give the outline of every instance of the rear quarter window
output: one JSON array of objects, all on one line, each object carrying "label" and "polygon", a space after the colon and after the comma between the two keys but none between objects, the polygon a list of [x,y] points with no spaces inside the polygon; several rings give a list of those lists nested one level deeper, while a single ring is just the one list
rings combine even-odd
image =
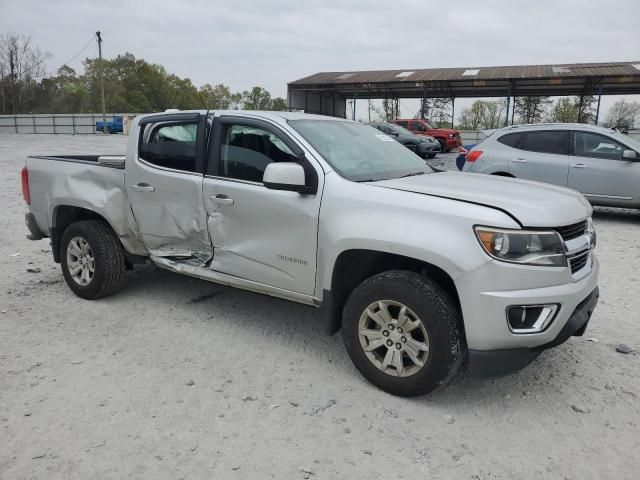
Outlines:
[{"label": "rear quarter window", "polygon": [[511,147],[515,149],[523,136],[523,132],[518,132],[516,133],[510,133],[503,135],[497,139],[498,142]]}]

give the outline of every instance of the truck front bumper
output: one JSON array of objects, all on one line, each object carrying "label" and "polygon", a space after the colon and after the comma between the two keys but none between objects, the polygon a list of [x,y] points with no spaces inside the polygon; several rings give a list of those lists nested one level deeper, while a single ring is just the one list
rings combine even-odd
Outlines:
[{"label": "truck front bumper", "polygon": [[[598,284],[599,262],[593,255],[589,273],[577,281],[573,280],[569,268],[539,267],[512,264],[492,260],[456,280],[464,323],[466,340],[469,351],[469,367],[472,372],[485,376],[496,376],[516,371],[524,367],[539,355],[541,351],[559,345],[575,334],[581,335],[598,301]],[[516,332],[510,328],[507,315],[510,308],[536,306],[555,305],[556,311],[551,321],[540,331],[530,333]],[[490,287],[485,290],[478,291],[478,286]]]},{"label": "truck front bumper", "polygon": [[451,138],[447,138],[445,142],[446,146],[447,149],[450,150],[454,149],[462,145],[461,138],[459,137],[449,137]]},{"label": "truck front bumper", "polygon": [[519,370],[525,367],[530,363],[544,350],[555,347],[563,343],[572,336],[583,336],[589,321],[598,301],[599,295],[599,290],[597,286],[575,309],[564,326],[553,340],[533,348],[518,348],[498,350],[469,350],[469,370],[471,374],[482,377],[493,377],[505,375]]}]

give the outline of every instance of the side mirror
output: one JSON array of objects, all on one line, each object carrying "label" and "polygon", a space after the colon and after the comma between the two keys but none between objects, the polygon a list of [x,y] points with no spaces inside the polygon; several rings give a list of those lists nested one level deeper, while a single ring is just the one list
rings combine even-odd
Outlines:
[{"label": "side mirror", "polygon": [[624,150],[622,156],[623,159],[633,160],[637,160],[639,159],[635,151],[631,150]]},{"label": "side mirror", "polygon": [[263,177],[263,183],[266,188],[276,190],[290,191],[303,193],[308,190],[305,180],[305,172],[303,166],[294,162],[275,162],[267,165]]}]

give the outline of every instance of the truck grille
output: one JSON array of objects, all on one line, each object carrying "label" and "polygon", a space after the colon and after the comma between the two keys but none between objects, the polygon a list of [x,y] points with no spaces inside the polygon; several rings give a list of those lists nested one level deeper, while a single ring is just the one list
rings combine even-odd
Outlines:
[{"label": "truck grille", "polygon": [[587,251],[581,253],[569,259],[572,275],[580,270],[586,266],[591,251],[587,249]]},{"label": "truck grille", "polygon": [[571,240],[580,236],[584,234],[587,228],[587,222],[585,219],[584,221],[571,225],[562,227],[558,227],[553,230],[557,231],[565,241]]}]

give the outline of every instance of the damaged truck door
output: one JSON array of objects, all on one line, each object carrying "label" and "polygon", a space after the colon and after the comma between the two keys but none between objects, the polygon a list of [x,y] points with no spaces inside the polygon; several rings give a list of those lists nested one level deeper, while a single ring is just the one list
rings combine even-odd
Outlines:
[{"label": "damaged truck door", "polygon": [[132,210],[145,246],[151,255],[162,257],[179,257],[196,258],[203,264],[212,257],[212,249],[206,224],[206,215],[202,199],[202,185],[204,158],[204,140],[206,136],[205,116],[197,113],[149,116],[140,121],[140,132],[138,142],[130,142],[129,158],[135,160],[126,167],[125,183]]},{"label": "damaged truck door", "polygon": [[[214,256],[210,266],[213,270],[278,288],[309,295],[314,294],[315,282],[318,218],[320,207],[320,195],[316,195],[319,174],[314,166],[304,156],[300,146],[284,132],[271,123],[262,120],[232,116],[223,116],[214,118],[214,130],[203,188],[204,202],[208,215],[208,224],[214,247]],[[300,192],[267,188],[262,181],[265,169],[274,162],[291,162],[303,164],[308,188]]]}]

